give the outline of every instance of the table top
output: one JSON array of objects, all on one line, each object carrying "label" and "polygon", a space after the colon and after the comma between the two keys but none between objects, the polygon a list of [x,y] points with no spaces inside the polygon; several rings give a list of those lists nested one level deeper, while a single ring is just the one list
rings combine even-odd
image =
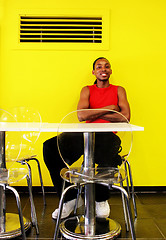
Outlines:
[{"label": "table top", "polygon": [[62,124],[56,123],[50,123],[42,122],[44,123],[34,122],[0,122],[0,131],[30,131],[51,132],[106,132],[119,131],[117,132],[124,131],[144,131],[144,127],[137,126],[132,124],[124,123],[74,123],[60,123]]}]

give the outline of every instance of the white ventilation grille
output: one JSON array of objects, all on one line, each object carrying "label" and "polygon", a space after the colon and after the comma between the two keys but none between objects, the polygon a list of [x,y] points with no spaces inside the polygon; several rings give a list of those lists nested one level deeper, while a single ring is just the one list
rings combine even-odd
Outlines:
[{"label": "white ventilation grille", "polygon": [[45,43],[102,43],[102,17],[69,17],[41,16],[29,16],[20,16],[20,43],[24,42],[25,43],[32,43],[36,42]]}]

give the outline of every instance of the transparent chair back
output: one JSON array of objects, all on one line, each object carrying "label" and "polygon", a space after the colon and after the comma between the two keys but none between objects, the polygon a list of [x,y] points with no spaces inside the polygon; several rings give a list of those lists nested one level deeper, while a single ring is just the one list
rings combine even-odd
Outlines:
[{"label": "transparent chair back", "polygon": [[[122,159],[127,159],[130,154],[132,146],[132,129],[130,124],[128,120],[121,113],[114,111],[105,109],[105,115],[111,119],[111,122],[107,122],[101,117],[95,117],[100,115],[100,109],[85,109],[81,110],[74,111],[66,115],[61,121],[58,128],[57,139],[57,143],[60,156],[68,168],[61,171],[61,176],[67,180],[73,183],[77,183],[85,181],[94,182],[102,181],[110,184],[114,183],[118,183],[126,178],[126,173],[123,169],[124,160],[123,162]],[[85,157],[84,153],[85,149],[84,132],[95,132],[95,142],[93,148],[93,165],[92,165],[85,169],[84,163]],[[87,119],[89,115],[94,116],[93,121],[89,120],[87,121],[81,120],[86,118]],[[107,128],[105,127],[110,126]]]},{"label": "transparent chair back", "polygon": [[30,182],[31,187],[32,185],[32,170],[30,162],[34,161],[37,165],[37,169],[35,165],[35,170],[38,170],[39,178],[42,190],[43,196],[43,201],[45,206],[46,204],[45,195],[43,181],[41,169],[40,164],[40,162],[37,157],[38,153],[41,151],[41,147],[37,142],[40,136],[42,121],[41,115],[40,114],[35,108],[27,106],[23,106],[19,107],[15,107],[11,109],[10,110],[16,121],[20,124],[22,123],[24,125],[26,124],[36,130],[32,131],[23,131],[21,128],[21,151],[17,162],[22,164],[20,165],[25,165],[28,167]]},{"label": "transparent chair back", "polygon": [[[9,112],[3,109],[0,109],[0,126],[1,132],[0,130],[1,138],[1,145],[0,150],[1,148],[0,170],[0,183],[4,183],[8,184],[15,183],[25,178],[26,177],[28,173],[27,169],[23,168],[24,167],[20,168],[15,167],[15,163],[18,159],[20,157],[22,144],[21,143],[21,135],[18,127],[16,131],[12,131],[10,130],[14,127],[12,126],[18,123],[17,122],[13,115]],[[2,148],[5,147],[4,150]]]},{"label": "transparent chair back", "polygon": [[21,123],[25,123],[25,122],[30,124],[34,127],[36,126],[37,131],[21,131],[21,152],[19,156],[19,160],[27,159],[33,157],[37,156],[36,143],[40,135],[42,121],[40,113],[35,109],[32,107],[15,107],[11,109],[10,110],[10,111],[14,117],[17,122]]}]

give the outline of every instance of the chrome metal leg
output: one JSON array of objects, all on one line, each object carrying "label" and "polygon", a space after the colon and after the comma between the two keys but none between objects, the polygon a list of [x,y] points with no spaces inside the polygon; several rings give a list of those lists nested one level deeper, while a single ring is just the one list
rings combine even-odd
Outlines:
[{"label": "chrome metal leg", "polygon": [[75,205],[74,210],[74,214],[76,214],[78,205],[79,198],[81,194],[82,190],[82,185],[81,187],[79,183],[78,186],[78,191]]},{"label": "chrome metal leg", "polygon": [[66,188],[65,189],[62,193],[61,198],[59,204],[59,210],[57,219],[55,231],[54,236],[54,240],[57,240],[58,238],[60,223],[62,211],[64,200],[65,195],[67,192],[69,190],[78,186],[75,184],[72,185]]},{"label": "chrome metal leg", "polygon": [[[3,186],[0,186],[0,226],[1,232],[5,232],[5,217],[6,205],[4,199],[5,201],[5,195],[4,191],[5,191]],[[5,157],[5,133],[4,131],[0,131],[0,168],[6,168]]]},{"label": "chrome metal leg", "polygon": [[0,168],[6,168],[5,155],[5,132],[4,131],[0,131]]},{"label": "chrome metal leg", "polygon": [[65,183],[66,183],[64,179],[62,186],[62,193],[65,189]]},{"label": "chrome metal leg", "polygon": [[22,164],[23,165],[27,165],[29,171],[29,175],[31,184],[32,186],[32,173],[30,165],[28,162],[31,160],[37,161],[36,162],[38,166],[38,171],[40,180],[41,188],[42,188],[43,200],[44,205],[46,206],[45,192],[44,189],[43,181],[41,171],[40,164],[37,158],[32,158],[34,157],[26,159],[20,161],[16,161]]},{"label": "chrome metal leg", "polygon": [[26,240],[26,238],[24,226],[23,217],[21,208],[21,204],[19,195],[17,191],[13,187],[7,186],[5,187],[10,190],[14,193],[14,196],[15,194],[18,210],[20,222],[20,224],[22,235],[22,239],[25,240]]},{"label": "chrome metal leg", "polygon": [[32,189],[32,176],[31,165],[30,167],[29,163],[25,162],[27,161],[25,159],[22,164],[25,165],[27,165],[29,174],[29,179],[31,187]]},{"label": "chrome metal leg", "polygon": [[[77,210],[77,209],[79,198],[81,194],[82,190],[82,185],[81,187],[79,183],[78,185],[78,191],[76,201],[74,210],[74,214],[76,214]],[[83,170],[84,165],[84,161],[81,166],[81,170]]]},{"label": "chrome metal leg", "polygon": [[[124,214],[126,229],[126,231],[129,231],[129,225],[128,221],[127,212],[125,200],[124,194],[125,193],[121,192],[122,197],[122,201]],[[121,181],[120,185],[123,189],[123,184]]]},{"label": "chrome metal leg", "polygon": [[126,173],[127,173],[126,179],[127,189],[128,194],[129,198],[131,198],[130,189],[129,182],[128,171],[126,163],[126,160],[124,163]]},{"label": "chrome metal leg", "polygon": [[112,185],[112,189],[113,188],[120,190],[122,193],[123,191],[124,197],[125,195],[127,209],[128,213],[129,222],[131,234],[132,240],[136,240],[135,230],[134,228],[134,224],[132,216],[131,211],[129,200],[128,194],[127,193],[125,189],[121,187],[116,185]]},{"label": "chrome metal leg", "polygon": [[[95,219],[96,221],[95,214],[95,185],[92,183],[90,183],[85,185],[85,235],[88,236],[94,236],[95,234]],[[95,139],[95,133],[91,132],[85,132],[84,135],[84,171],[88,173],[89,171],[89,169],[94,169],[95,165],[94,157]],[[91,172],[92,175],[95,175],[93,174],[95,173]]]},{"label": "chrome metal leg", "polygon": [[0,232],[3,233],[6,231],[6,225],[5,227],[6,217],[6,203],[5,188],[5,184],[1,184],[0,187],[0,196],[1,194],[0,201],[1,210],[0,221],[0,230],[1,230]]},{"label": "chrome metal leg", "polygon": [[127,160],[126,162],[128,166],[130,180],[131,190],[131,192],[133,204],[135,217],[137,218],[137,209],[136,205],[135,196],[133,182],[131,169],[130,164]]},{"label": "chrome metal leg", "polygon": [[39,175],[41,185],[43,197],[43,202],[45,206],[46,204],[45,193],[44,188],[42,176],[41,171],[40,164],[37,158],[33,158],[29,160],[33,160],[37,162]]},{"label": "chrome metal leg", "polygon": [[31,214],[32,224],[35,226],[36,230],[36,234],[39,234],[39,231],[37,219],[35,207],[33,199],[32,191],[32,187],[30,179],[28,175],[27,176],[27,181],[29,192],[30,201],[31,207]]}]

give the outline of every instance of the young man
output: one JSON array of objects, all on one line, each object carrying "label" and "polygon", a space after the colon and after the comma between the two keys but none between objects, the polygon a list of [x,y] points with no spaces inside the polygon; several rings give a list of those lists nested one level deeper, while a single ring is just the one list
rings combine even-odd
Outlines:
[{"label": "young man", "polygon": [[[83,109],[93,109],[93,111],[78,111],[78,117],[79,121],[96,122],[102,122],[121,121],[123,120],[120,114],[110,112],[109,110],[114,110],[121,113],[129,120],[130,118],[130,108],[127,99],[125,89],[119,86],[116,86],[109,83],[109,79],[112,72],[111,66],[109,62],[106,58],[101,57],[95,60],[93,64],[93,70],[92,72],[96,78],[95,85],[84,87],[81,91],[80,98],[78,104],[78,110]],[[115,167],[121,164],[121,160],[118,156],[111,159],[112,149],[113,142],[120,144],[120,141],[115,133],[96,133],[95,138],[95,151],[94,156],[95,162],[101,167]],[[60,175],[60,170],[65,167],[65,165],[60,156],[56,146],[57,142],[56,137],[48,140],[44,143],[43,153],[44,155],[44,160],[50,172],[51,177],[59,197],[61,196],[62,182]],[[109,199],[109,191],[107,187],[96,183],[95,200],[96,198],[96,213],[97,217],[104,218],[109,216],[110,212],[110,208],[107,200]],[[66,141],[70,142],[71,150],[73,145],[73,153],[71,159],[71,163],[77,160],[83,153],[83,138],[79,135],[69,135]],[[77,191],[71,190],[66,196],[62,212],[62,218],[68,217],[74,209]],[[52,214],[52,218],[56,219],[58,215],[58,208]],[[83,204],[83,200],[80,197],[78,204],[78,208]]]},{"label": "young man", "polygon": [[[92,72],[94,76],[95,74],[96,80],[96,84],[95,84],[91,86],[87,86],[83,88],[80,95],[80,99],[78,105],[78,109],[83,109],[94,108],[101,109],[101,111],[94,111],[91,113],[90,111],[84,112],[84,111],[78,116],[80,121],[83,120],[88,120],[93,121],[93,119],[98,118],[104,120],[100,122],[110,122],[120,117],[120,115],[115,114],[111,114],[104,109],[114,110],[120,112],[129,120],[130,120],[130,109],[129,104],[127,100],[125,89],[123,87],[111,85],[109,82],[110,74],[111,76],[112,72],[111,66],[108,60],[104,58],[99,58],[97,59],[96,59],[93,65],[93,70]],[[101,96],[102,94],[102,98],[101,100]],[[99,99],[96,98],[98,97]],[[81,115],[83,114],[84,116]]]}]

